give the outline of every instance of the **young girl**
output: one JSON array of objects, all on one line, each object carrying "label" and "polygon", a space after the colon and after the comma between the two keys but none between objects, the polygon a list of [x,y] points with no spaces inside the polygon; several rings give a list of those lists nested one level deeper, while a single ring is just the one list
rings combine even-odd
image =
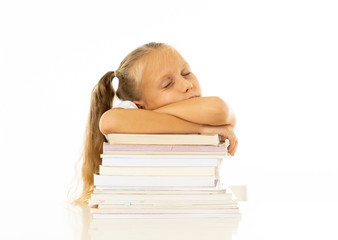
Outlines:
[{"label": "young girl", "polygon": [[[93,174],[98,172],[101,162],[100,155],[102,151],[103,142],[107,140],[105,135],[109,133],[186,133],[219,134],[222,140],[229,139],[230,143],[228,150],[231,155],[235,153],[237,146],[237,139],[233,131],[236,121],[227,104],[218,97],[202,97],[201,89],[197,79],[190,69],[189,65],[175,49],[165,44],[152,42],[136,49],[126,56],[116,71],[107,72],[93,89],[89,117],[86,130],[82,169],[83,189],[82,194],[77,202],[86,202],[90,197],[93,187]],[[115,92],[111,81],[116,78],[120,81],[116,93],[117,97],[122,101],[117,107],[112,108]]]}]

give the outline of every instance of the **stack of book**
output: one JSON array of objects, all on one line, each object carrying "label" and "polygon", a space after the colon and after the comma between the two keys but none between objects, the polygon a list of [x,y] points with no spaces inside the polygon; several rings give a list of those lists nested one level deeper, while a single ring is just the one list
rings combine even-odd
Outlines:
[{"label": "stack of book", "polygon": [[191,218],[198,217],[239,218],[237,202],[232,194],[220,181],[219,171],[223,159],[229,156],[227,152],[228,141],[221,144],[218,135],[178,134],[108,134],[108,143],[103,144],[102,162],[99,173],[93,175],[95,188],[89,201],[94,219],[99,218]]}]

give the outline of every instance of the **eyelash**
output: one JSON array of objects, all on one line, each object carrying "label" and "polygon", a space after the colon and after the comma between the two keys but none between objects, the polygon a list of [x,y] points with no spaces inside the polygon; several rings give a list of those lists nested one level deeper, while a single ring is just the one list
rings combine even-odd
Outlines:
[{"label": "eyelash", "polygon": [[[173,81],[172,81],[165,86],[164,87],[164,88],[168,88],[175,82]],[[191,74],[191,72],[187,72],[189,73],[182,74],[182,76],[187,76]]]},{"label": "eyelash", "polygon": [[165,86],[163,87],[165,88],[169,88],[173,83],[173,81],[172,81]]}]

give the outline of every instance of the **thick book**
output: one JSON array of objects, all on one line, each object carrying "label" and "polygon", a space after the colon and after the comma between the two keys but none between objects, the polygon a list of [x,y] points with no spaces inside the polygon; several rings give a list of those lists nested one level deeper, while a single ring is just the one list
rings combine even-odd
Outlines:
[{"label": "thick book", "polygon": [[136,144],[132,145],[124,144],[115,144],[103,143],[103,154],[129,154],[142,155],[146,154],[151,155],[195,155],[212,155],[229,156],[227,149],[229,144],[228,140],[224,143],[216,146],[194,145],[154,145]]},{"label": "thick book", "polygon": [[220,138],[218,134],[212,135],[190,134],[108,134],[108,144],[136,144],[167,145],[171,145],[169,144],[178,145],[217,145],[221,143]]},{"label": "thick book", "polygon": [[101,154],[102,162],[102,166],[187,166],[185,167],[192,166],[218,166],[221,162],[222,158],[218,156],[209,156],[193,155],[189,156],[175,155],[163,155],[159,156],[155,155],[113,155]]},{"label": "thick book", "polygon": [[143,175],[176,176],[187,176],[208,175],[216,175],[216,167],[179,167],[175,166],[171,167],[118,167],[104,166],[100,165],[99,171],[100,175],[131,175],[138,176]]},{"label": "thick book", "polygon": [[145,186],[154,187],[158,186],[167,187],[174,187],[183,186],[181,187],[195,186],[210,187],[215,186],[215,176],[114,176],[94,174],[94,185],[107,186]]}]

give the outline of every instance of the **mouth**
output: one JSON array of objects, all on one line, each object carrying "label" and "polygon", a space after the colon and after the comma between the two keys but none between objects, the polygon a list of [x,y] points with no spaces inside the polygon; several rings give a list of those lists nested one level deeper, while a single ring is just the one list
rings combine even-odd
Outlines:
[{"label": "mouth", "polygon": [[199,97],[201,96],[198,95],[194,95],[188,98],[189,99]]}]

